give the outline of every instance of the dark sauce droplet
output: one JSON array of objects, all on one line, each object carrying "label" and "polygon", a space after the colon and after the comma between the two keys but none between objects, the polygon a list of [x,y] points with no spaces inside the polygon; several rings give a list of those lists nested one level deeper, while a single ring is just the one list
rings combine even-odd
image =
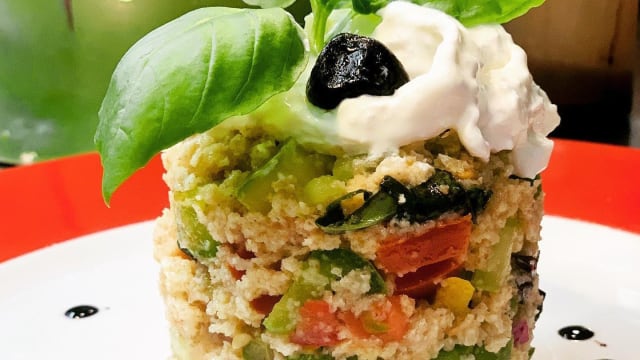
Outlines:
[{"label": "dark sauce droplet", "polygon": [[558,334],[562,337],[569,340],[587,340],[591,338],[595,335],[594,332],[587,328],[577,325],[572,326],[568,326],[563,328],[558,331]]},{"label": "dark sauce droplet", "polygon": [[65,312],[65,316],[72,319],[79,319],[89,317],[99,312],[98,308],[88,305],[78,305],[80,306],[75,306],[69,309]]}]

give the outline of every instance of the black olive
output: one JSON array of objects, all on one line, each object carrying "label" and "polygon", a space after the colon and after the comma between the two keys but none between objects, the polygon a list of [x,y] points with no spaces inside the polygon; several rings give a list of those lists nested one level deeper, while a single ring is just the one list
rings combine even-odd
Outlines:
[{"label": "black olive", "polygon": [[518,254],[513,254],[511,259],[512,261],[512,266],[513,266],[527,273],[534,273],[537,267],[537,261],[538,261],[537,257]]},{"label": "black olive", "polygon": [[537,321],[543,310],[543,304],[546,297],[546,292],[543,292],[545,291],[538,289],[539,293],[542,298],[542,302],[538,305],[537,310],[537,312],[535,316],[535,320]]},{"label": "black olive", "polygon": [[356,97],[364,94],[375,95],[391,95],[398,88],[409,81],[409,77],[398,59],[380,42],[372,38],[346,33],[342,33],[330,40],[321,52],[311,72],[306,89],[307,98],[313,104],[324,109],[334,109],[343,99]]}]

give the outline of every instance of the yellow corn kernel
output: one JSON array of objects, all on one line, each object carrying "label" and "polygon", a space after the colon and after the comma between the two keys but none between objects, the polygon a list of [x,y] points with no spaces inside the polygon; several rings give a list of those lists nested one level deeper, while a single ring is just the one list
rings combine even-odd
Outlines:
[{"label": "yellow corn kernel", "polygon": [[469,281],[456,277],[449,277],[442,281],[436,293],[434,305],[436,306],[445,307],[449,309],[457,315],[465,315],[469,310],[468,305],[473,295],[475,290],[473,286]]}]

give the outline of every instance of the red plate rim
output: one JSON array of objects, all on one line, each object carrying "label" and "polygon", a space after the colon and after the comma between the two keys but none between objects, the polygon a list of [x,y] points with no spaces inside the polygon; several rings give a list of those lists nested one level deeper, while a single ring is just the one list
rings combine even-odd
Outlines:
[{"label": "red plate rim", "polygon": [[[148,166],[138,172],[115,193],[110,208],[105,205],[100,192],[101,165],[97,154],[93,153],[7,169],[0,171],[0,187],[3,193],[0,209],[3,218],[1,235],[0,262],[49,245],[86,234],[122,225],[153,219],[158,216],[167,205],[167,187],[162,181],[162,166],[159,157],[154,158]],[[545,213],[554,215],[597,223],[640,234],[640,149],[626,147],[556,139],[554,151],[548,168],[543,174],[543,187],[547,195],[545,199]]]}]

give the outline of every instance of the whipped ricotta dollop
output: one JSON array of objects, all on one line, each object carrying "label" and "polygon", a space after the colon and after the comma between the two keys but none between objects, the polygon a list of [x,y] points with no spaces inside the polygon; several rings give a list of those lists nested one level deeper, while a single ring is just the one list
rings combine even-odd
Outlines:
[{"label": "whipped ricotta dollop", "polygon": [[397,56],[411,79],[391,96],[362,96],[342,101],[337,110],[337,134],[348,147],[375,155],[397,152],[398,147],[417,141],[433,138],[449,129],[455,129],[467,152],[488,162],[491,153],[510,149],[515,174],[522,177],[533,178],[547,166],[553,146],[547,136],[560,122],[555,104],[551,104],[546,94],[535,84],[529,71],[525,52],[513,42],[511,37],[500,25],[488,25],[466,28],[455,19],[440,11],[397,0],[381,10],[382,20],[373,35]]}]

